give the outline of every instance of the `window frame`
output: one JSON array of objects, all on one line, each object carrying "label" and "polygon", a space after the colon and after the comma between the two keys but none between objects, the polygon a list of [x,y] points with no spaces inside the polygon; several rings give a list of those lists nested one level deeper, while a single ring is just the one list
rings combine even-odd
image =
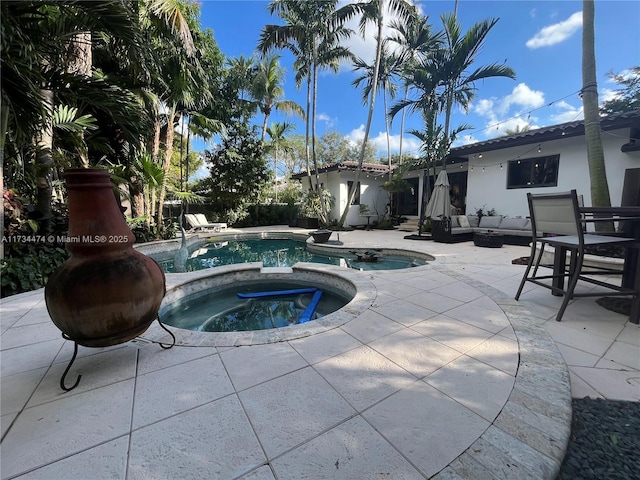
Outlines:
[{"label": "window frame", "polygon": [[[542,156],[527,158],[520,158],[507,161],[506,189],[536,188],[555,187],[558,185],[558,178],[560,154]],[[523,165],[521,165],[526,162],[529,166],[529,180],[525,183],[512,183],[512,176],[515,176],[515,169],[524,170]],[[537,165],[544,162],[550,162],[553,176],[549,181],[536,181],[536,177],[543,174],[545,170],[537,171]]]}]

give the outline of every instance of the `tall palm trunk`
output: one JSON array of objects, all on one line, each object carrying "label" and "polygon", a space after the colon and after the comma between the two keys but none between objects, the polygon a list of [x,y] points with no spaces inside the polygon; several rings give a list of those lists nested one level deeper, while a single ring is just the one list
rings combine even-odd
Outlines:
[{"label": "tall palm trunk", "polygon": [[370,101],[369,108],[362,146],[359,156],[358,165],[353,183],[354,187],[348,196],[347,202],[339,221],[340,226],[344,225],[350,206],[354,199],[357,187],[359,183],[366,152],[366,147],[371,126],[377,89],[379,71],[382,48],[383,21],[382,8],[382,0],[378,0],[378,4],[379,12],[377,22],[377,41],[372,86],[370,94]]},{"label": "tall palm trunk", "polygon": [[[92,40],[90,31],[83,31],[75,34],[69,45],[67,52],[67,56],[65,70],[66,72],[87,78],[91,76],[92,62]],[[87,151],[83,148],[78,148],[78,154],[83,168],[89,168],[89,161]],[[78,133],[83,144],[83,133]]]},{"label": "tall palm trunk", "polygon": [[[36,143],[36,153],[35,162],[37,175],[36,180],[36,208],[41,215],[39,221],[40,233],[45,234],[50,232],[50,220],[52,216],[51,210],[52,192],[52,168],[54,164],[52,154],[53,135],[52,118],[49,113],[46,117]],[[42,90],[43,102],[47,111],[51,112],[53,108],[53,92],[50,90]]]},{"label": "tall palm trunk", "polygon": [[[399,146],[399,165],[402,165],[403,161],[402,152],[403,154],[403,139],[405,120],[406,114],[406,110],[403,107],[401,117],[401,128]],[[406,101],[408,97],[409,86],[407,83],[405,86],[405,91],[404,100]]]},{"label": "tall palm trunk", "polygon": [[313,191],[313,184],[310,166],[310,153],[309,149],[310,139],[310,123],[311,119],[309,114],[311,110],[311,69],[307,76],[307,94],[306,113],[307,111],[305,126],[305,160],[307,172],[307,177],[309,180],[309,189]]},{"label": "tall palm trunk", "polygon": [[386,113],[388,111],[386,91],[385,89],[383,92],[384,111],[385,117],[385,123],[386,135],[387,147],[388,167],[389,171],[387,176],[390,182],[392,177],[391,173],[391,169],[392,161],[391,163],[390,142],[390,136],[389,121],[388,117]]},{"label": "tall palm trunk", "polygon": [[278,203],[278,186],[277,175],[278,153],[278,148],[276,144],[275,148],[274,161],[274,186],[275,198],[275,202]]},{"label": "tall palm trunk", "polygon": [[316,114],[317,92],[317,76],[318,70],[317,61],[314,59],[313,72],[313,91],[312,120],[312,156],[315,173],[316,183],[315,187],[320,201],[320,209],[321,219],[324,224],[328,223],[328,213],[326,210],[326,206],[320,189],[319,170],[317,161],[315,145],[316,135]]},{"label": "tall palm trunk", "polygon": [[[588,163],[590,180],[592,206],[610,206],[611,204],[606,172],[604,154],[600,132],[600,119],[598,107],[598,97],[596,75],[595,42],[594,25],[595,9],[593,0],[583,0],[583,35],[582,74],[583,80],[582,97],[584,108],[585,136],[587,148]],[[609,222],[594,222],[596,231],[613,230],[613,224]]]},{"label": "tall palm trunk", "polygon": [[[151,222],[155,215],[156,210],[155,197],[155,187],[151,193],[149,184],[144,186],[145,191],[144,195],[145,225],[148,231],[151,227]],[[154,135],[151,147],[151,153],[153,164],[160,164],[159,154],[160,149],[161,126],[158,112],[156,111],[154,123]]]},{"label": "tall palm trunk", "polygon": [[[454,85],[449,84],[447,88],[446,97],[445,125],[444,128],[444,147],[446,151],[442,153],[446,156],[446,155],[449,150],[449,132],[451,115],[453,104],[453,93]],[[446,162],[444,158],[442,158],[442,168],[446,171]]]},{"label": "tall palm trunk", "polygon": [[130,201],[131,213],[132,218],[135,218],[144,215],[144,200],[143,196],[144,192],[144,184],[141,179],[137,170],[134,166],[134,153],[130,152],[128,159],[128,164],[130,175],[128,182],[129,197]]},{"label": "tall palm trunk", "polygon": [[265,109],[263,121],[261,139],[261,143],[262,141],[263,145],[266,137],[268,120],[270,116],[271,111],[268,107],[267,109]]},{"label": "tall palm trunk", "polygon": [[[176,111],[176,107],[174,104],[170,109],[168,117],[168,121],[165,138],[165,154],[162,166],[164,173],[164,178],[167,180],[171,162],[171,157],[173,153],[173,142],[175,134],[174,127],[176,119],[179,115]],[[166,194],[166,185],[164,181],[159,188],[156,217],[157,219],[157,226],[159,230],[163,230],[163,207]]]}]

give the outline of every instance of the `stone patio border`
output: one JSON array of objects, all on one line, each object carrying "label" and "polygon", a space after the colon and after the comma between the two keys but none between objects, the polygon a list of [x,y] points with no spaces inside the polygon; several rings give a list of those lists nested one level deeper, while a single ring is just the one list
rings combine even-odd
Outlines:
[{"label": "stone patio border", "polygon": [[497,289],[441,266],[436,266],[438,270],[481,291],[494,301],[505,313],[515,332],[519,347],[519,363],[513,390],[503,408],[490,427],[461,455],[433,478],[437,480],[472,480],[492,478],[508,480],[538,479],[555,480],[565,455],[571,431],[572,406],[569,372],[563,359],[553,340],[543,327],[536,324],[530,312],[520,304]]}]

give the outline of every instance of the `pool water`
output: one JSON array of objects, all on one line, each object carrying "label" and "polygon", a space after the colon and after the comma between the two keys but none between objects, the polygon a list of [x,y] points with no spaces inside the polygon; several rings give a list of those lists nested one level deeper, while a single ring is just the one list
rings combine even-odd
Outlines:
[{"label": "pool water", "polygon": [[[408,268],[427,264],[424,260],[403,256],[385,255],[373,262],[364,260],[359,260],[356,254],[348,253],[331,255],[315,253],[307,250],[305,242],[287,239],[261,239],[255,240],[227,241],[208,243],[190,254],[184,271],[195,271],[225,265],[252,262],[261,262],[266,267],[290,267],[299,262],[309,262],[334,265],[362,270],[384,270]],[[175,273],[173,259],[158,262],[166,273]]]},{"label": "pool water", "polygon": [[161,311],[161,319],[163,323],[188,330],[211,332],[226,332],[260,330],[284,327],[318,319],[343,307],[350,300],[347,296],[338,294],[322,286],[317,288],[323,292],[316,307],[308,310],[309,317],[303,317],[314,297],[314,292],[270,296],[263,298],[239,298],[238,293],[244,294],[257,292],[300,289],[301,283],[279,282],[275,285],[271,283],[252,283],[217,289],[204,290],[173,303]]}]

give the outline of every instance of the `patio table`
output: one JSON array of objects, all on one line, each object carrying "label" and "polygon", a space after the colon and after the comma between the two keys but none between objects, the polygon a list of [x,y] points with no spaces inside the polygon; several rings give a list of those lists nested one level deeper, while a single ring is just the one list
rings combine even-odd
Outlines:
[{"label": "patio table", "polygon": [[367,214],[365,215],[358,215],[361,217],[366,217],[367,221],[367,223],[365,229],[366,230],[371,230],[370,222],[370,218],[378,216],[375,214]]},{"label": "patio table", "polygon": [[474,233],[473,237],[474,245],[481,247],[495,248],[499,248],[503,246],[504,242],[504,237],[502,234],[491,231],[486,232],[478,232]]},{"label": "patio table", "polygon": [[[583,222],[629,222],[627,234],[632,234],[637,241],[625,247],[625,251],[621,286],[633,289],[640,286],[640,206],[625,206],[621,207],[580,207],[579,212],[584,216],[590,216]],[[562,274],[567,270],[567,249],[563,247],[555,251],[553,271],[554,276],[553,285],[561,289],[564,287],[564,278]],[[632,301],[630,317],[632,323],[639,324],[640,299],[636,298]],[[552,293],[557,296],[563,295],[558,293]]]}]

